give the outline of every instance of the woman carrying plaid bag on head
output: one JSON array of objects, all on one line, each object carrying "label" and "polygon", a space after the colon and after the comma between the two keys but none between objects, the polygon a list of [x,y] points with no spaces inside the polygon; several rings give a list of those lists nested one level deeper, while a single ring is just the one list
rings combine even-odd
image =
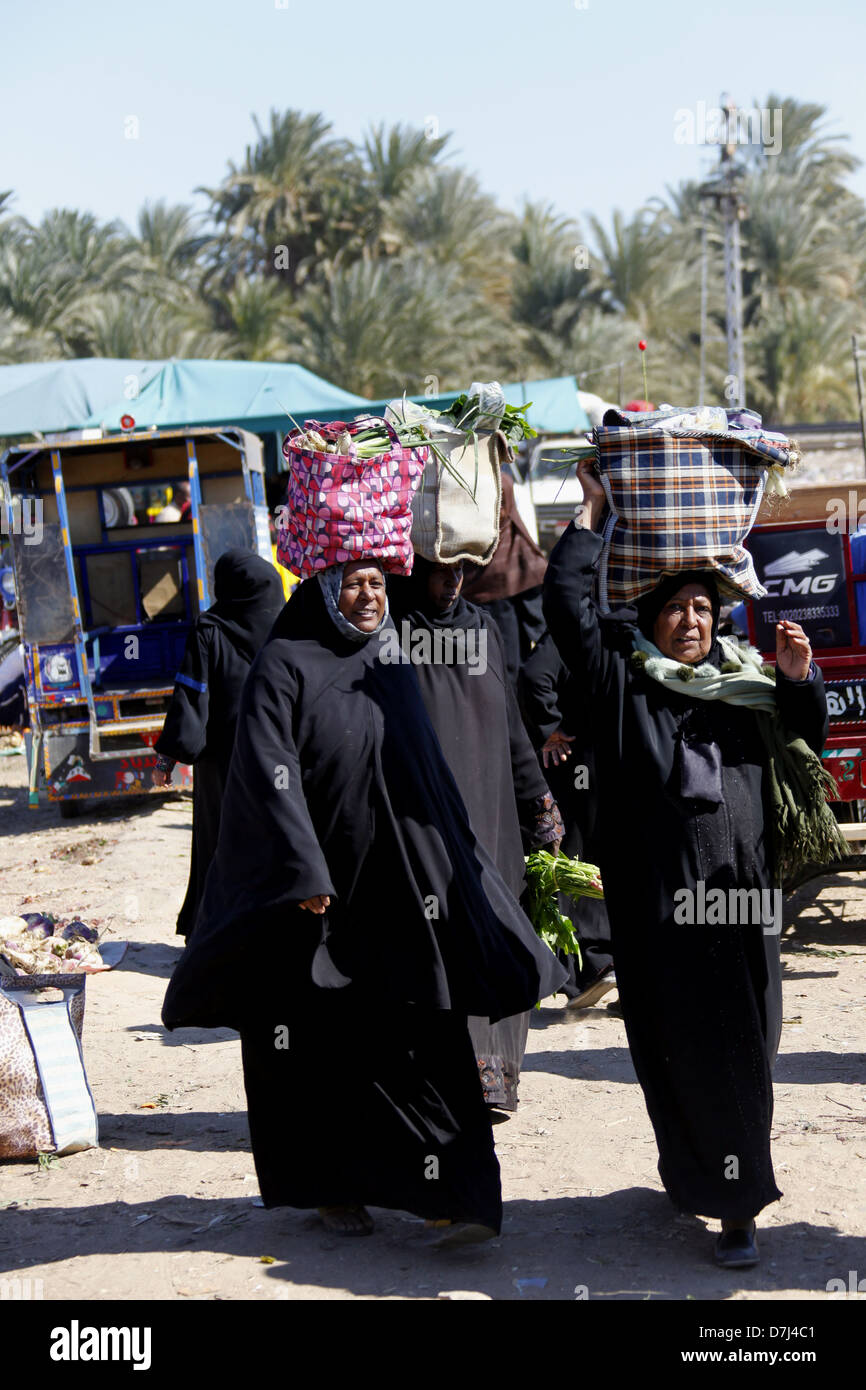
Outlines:
[{"label": "woman carrying plaid bag on head", "polygon": [[773,1099],[771,1073],[781,1029],[780,876],[807,858],[820,863],[840,856],[839,831],[824,798],[824,777],[819,757],[828,724],[822,679],[802,630],[794,623],[778,624],[776,673],[763,667],[758,656],[717,635],[719,596],[715,575],[706,569],[672,575],[632,608],[601,621],[591,590],[603,543],[598,534],[606,494],[590,462],[578,466],[585,504],[552,553],[545,585],[545,616],[560,653],[586,697],[595,749],[599,796],[598,843],[619,993],[632,1056],[658,1142],[660,1178],[675,1205],[684,1212],[722,1219],[715,1257],[723,1266],[744,1267],[758,1262],[754,1217],[779,1196],[769,1150]]}]

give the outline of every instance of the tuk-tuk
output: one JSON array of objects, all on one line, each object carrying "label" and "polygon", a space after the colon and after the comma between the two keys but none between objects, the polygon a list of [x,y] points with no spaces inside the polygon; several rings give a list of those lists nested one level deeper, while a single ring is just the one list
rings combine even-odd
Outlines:
[{"label": "tuk-tuk", "polygon": [[[192,621],[212,603],[214,562],[228,549],[239,546],[272,561],[260,438],[240,428],[135,431],[93,439],[88,431],[13,446],[0,458],[6,536],[10,542],[30,720],[27,748],[31,807],[39,804],[40,790],[67,815],[75,814],[79,801],[153,791],[154,743],[161,729]],[[171,786],[190,784],[190,769],[176,767]]]},{"label": "tuk-tuk", "polygon": [[788,619],[800,624],[808,636],[826,684],[830,726],[823,759],[836,784],[837,811],[848,839],[866,839],[866,723],[866,483],[792,487],[788,503],[764,504],[746,543],[754,561],[758,578],[769,591],[767,597],[747,604],[750,641],[769,658],[775,656],[775,623]]}]

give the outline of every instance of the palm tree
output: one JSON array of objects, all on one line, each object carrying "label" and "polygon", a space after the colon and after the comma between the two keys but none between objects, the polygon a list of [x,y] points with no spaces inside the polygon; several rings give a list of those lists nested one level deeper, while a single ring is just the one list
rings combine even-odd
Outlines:
[{"label": "palm tree", "polygon": [[777,128],[782,149],[774,155],[771,148],[762,144],[747,147],[750,162],[764,168],[772,166],[780,173],[796,176],[806,172],[810,181],[826,194],[843,189],[843,179],[860,167],[861,161],[846,148],[850,136],[829,134],[826,129],[827,107],[816,103],[804,103],[770,93],[762,107],[772,113],[773,135]]},{"label": "palm tree", "polygon": [[417,171],[389,208],[385,229],[404,252],[420,252],[433,265],[455,269],[463,280],[473,285],[489,303],[501,311],[506,311],[511,297],[512,243],[515,219],[500,209],[493,198],[483,192],[474,176],[456,168],[433,167]]},{"label": "palm tree", "polygon": [[[267,132],[253,116],[258,142],[248,147],[240,168],[230,162],[228,174],[217,189],[200,189],[211,198],[211,214],[216,224],[228,230],[239,273],[261,272],[272,275],[283,269],[286,280],[295,284],[299,269],[320,253],[323,243],[335,250],[348,234],[356,231],[350,210],[363,207],[361,162],[350,142],[330,137],[332,126],[319,114],[305,115],[292,109],[281,114],[272,110]],[[339,194],[343,210],[338,227],[330,219],[325,226],[323,203],[333,215],[334,195]],[[278,266],[277,250],[286,247],[287,267]]]},{"label": "palm tree", "polygon": [[535,329],[550,330],[555,315],[559,315],[559,324],[567,329],[568,322],[563,323],[563,311],[575,320],[590,287],[589,249],[583,241],[579,225],[571,219],[558,214],[552,206],[525,202],[513,251],[515,262],[511,311],[513,319]]},{"label": "palm tree", "polygon": [[232,343],[232,355],[248,360],[259,361],[286,361],[288,353],[289,318],[291,305],[282,286],[271,279],[250,279],[240,276],[229,291],[222,295],[220,319]]},{"label": "palm tree", "polygon": [[751,391],[757,407],[769,422],[780,423],[826,419],[853,418],[856,414],[856,393],[851,360],[851,333],[859,326],[854,304],[835,302],[797,295],[772,310],[754,331],[754,348],[761,369]]},{"label": "palm tree", "polygon": [[88,298],[135,287],[141,268],[140,256],[120,223],[99,224],[93,216],[68,210],[57,210],[47,213],[37,228],[21,223],[0,244],[0,305],[14,313],[19,319],[55,342],[57,350],[64,356],[87,355],[86,343],[76,336],[74,322]]},{"label": "palm tree", "polygon": [[168,285],[184,281],[194,287],[200,270],[199,259],[212,240],[212,236],[201,231],[202,218],[184,204],[170,206],[161,200],[154,203],[146,203],[139,212],[137,228],[137,241],[151,271]]},{"label": "palm tree", "polygon": [[160,359],[173,357],[184,358],[220,358],[238,355],[233,338],[214,329],[206,308],[201,304],[169,304],[157,297],[141,297],[128,292],[110,292],[84,300],[70,313],[67,332],[77,348],[76,355],[116,358]]},{"label": "palm tree", "polygon": [[364,138],[362,148],[366,163],[369,183],[378,201],[385,202],[397,197],[418,170],[432,166],[450,139],[450,135],[430,137],[424,132],[398,123],[388,130],[383,123],[370,129]]},{"label": "palm tree", "polygon": [[0,363],[8,364],[47,360],[60,356],[56,339],[51,335],[32,327],[8,309],[0,308]]},{"label": "palm tree", "polygon": [[453,269],[434,265],[419,257],[384,261],[367,258],[336,269],[326,279],[309,286],[300,296],[294,310],[289,344],[291,355],[322,376],[367,397],[421,393],[428,378],[435,378],[441,391],[460,384],[476,362],[484,364],[484,352],[496,338],[476,298],[463,290]]}]

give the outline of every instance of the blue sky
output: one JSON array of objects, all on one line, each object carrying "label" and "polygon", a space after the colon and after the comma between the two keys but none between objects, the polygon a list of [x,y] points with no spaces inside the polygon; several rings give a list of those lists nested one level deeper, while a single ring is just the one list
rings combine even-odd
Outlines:
[{"label": "blue sky", "polygon": [[[431,117],[453,134],[453,152],[505,206],[517,208],[524,196],[549,201],[573,216],[592,210],[606,221],[615,205],[631,211],[650,196],[715,164],[715,155],[674,141],[676,110],[713,105],[725,89],[746,107],[774,92],[828,105],[833,131],[850,133],[853,152],[866,160],[866,102],[863,98],[866,10],[863,0],[727,0],[715,6],[692,0],[407,0],[152,0],[136,6],[108,0],[5,2],[2,24],[4,57],[0,105],[0,189],[16,190],[15,210],[34,220],[51,206],[75,207],[131,223],[145,198],[190,201],[196,184],[216,184],[253,135],[251,112],[265,120],[271,107],[323,111],[340,134],[356,139],[372,122],[423,124]],[[852,178],[852,186],[866,199],[866,169]],[[125,138],[129,116],[138,121],[138,139]]]}]

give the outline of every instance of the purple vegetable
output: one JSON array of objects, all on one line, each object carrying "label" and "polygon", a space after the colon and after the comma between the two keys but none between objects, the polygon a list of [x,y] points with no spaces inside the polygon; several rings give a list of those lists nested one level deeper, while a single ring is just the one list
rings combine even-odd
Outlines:
[{"label": "purple vegetable", "polygon": [[38,913],[24,913],[20,916],[26,922],[28,931],[40,936],[47,937],[53,935],[53,922],[42,914]]},{"label": "purple vegetable", "polygon": [[95,943],[98,939],[98,932],[96,928],[87,925],[79,920],[74,920],[63,928],[61,934],[63,938],[69,941],[81,940]]}]

